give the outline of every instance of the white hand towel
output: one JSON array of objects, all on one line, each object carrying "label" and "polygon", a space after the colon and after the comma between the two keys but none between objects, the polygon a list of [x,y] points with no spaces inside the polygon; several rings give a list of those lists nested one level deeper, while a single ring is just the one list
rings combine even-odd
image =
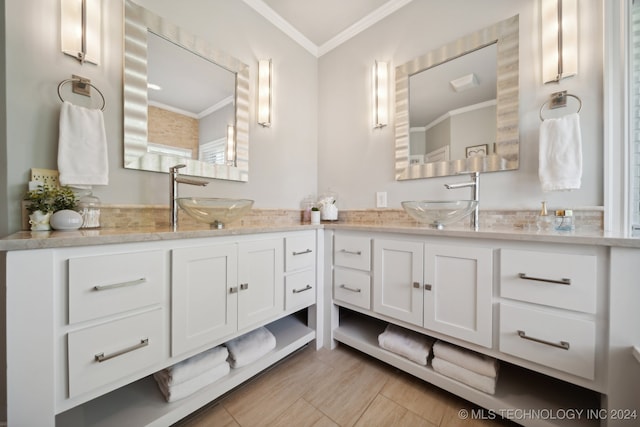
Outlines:
[{"label": "white hand towel", "polygon": [[437,341],[433,346],[434,357],[440,358],[479,374],[493,378],[497,377],[499,364],[495,358],[477,353],[442,341]]},{"label": "white hand towel", "polygon": [[579,117],[576,112],[559,118],[544,120],[540,126],[539,143],[539,177],[543,191],[554,191],[579,189],[581,185],[582,165],[581,135]]},{"label": "white hand towel", "polygon": [[168,386],[176,385],[189,380],[225,362],[228,356],[228,351],[226,347],[222,346],[217,346],[167,368],[159,372],[158,375],[163,377]]},{"label": "white hand towel", "polygon": [[430,353],[433,342],[431,338],[413,331],[391,324],[389,324],[383,333],[378,336],[378,340],[379,346],[387,350],[402,356],[421,365],[426,366]]},{"label": "white hand towel", "polygon": [[432,366],[435,371],[443,375],[456,380],[471,387],[489,394],[495,394],[497,378],[493,378],[482,375],[461,367],[438,357],[434,357],[432,360]]},{"label": "white hand towel", "polygon": [[60,114],[58,152],[58,158],[59,180],[61,184],[81,188],[93,185],[108,185],[108,161],[107,142],[102,111],[98,109],[90,109],[64,102]]},{"label": "white hand towel", "polygon": [[165,380],[165,377],[156,373],[153,375],[163,396],[167,402],[173,402],[186,397],[211,384],[212,384],[225,376],[230,372],[230,368],[228,362],[224,362],[216,366],[191,379],[176,385],[168,385]]},{"label": "white hand towel", "polygon": [[272,350],[276,348],[276,340],[274,336],[269,330],[264,327],[260,328],[238,337],[226,343],[225,344],[229,352],[229,362],[232,368],[238,368],[249,364],[257,360]]}]

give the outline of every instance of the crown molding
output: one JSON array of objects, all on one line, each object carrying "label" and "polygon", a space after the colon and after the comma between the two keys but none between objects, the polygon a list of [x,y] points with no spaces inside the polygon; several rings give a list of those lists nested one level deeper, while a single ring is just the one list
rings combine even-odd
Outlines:
[{"label": "crown molding", "polygon": [[248,5],[291,38],[316,57],[322,56],[388,16],[414,0],[390,0],[380,7],[321,45],[317,46],[271,8],[262,0],[242,0]]}]

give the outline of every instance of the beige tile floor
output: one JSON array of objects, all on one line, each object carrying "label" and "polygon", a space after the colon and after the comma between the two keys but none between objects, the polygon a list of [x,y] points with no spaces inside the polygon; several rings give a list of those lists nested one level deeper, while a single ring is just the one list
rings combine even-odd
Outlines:
[{"label": "beige tile floor", "polygon": [[346,426],[367,427],[378,426],[455,427],[459,426],[482,427],[516,426],[508,421],[464,419],[459,416],[460,410],[478,409],[472,404],[346,346],[340,346],[332,351],[323,349],[316,351],[310,347],[297,353],[177,424],[181,427],[239,426],[243,427],[264,426],[300,427],[305,426]]}]

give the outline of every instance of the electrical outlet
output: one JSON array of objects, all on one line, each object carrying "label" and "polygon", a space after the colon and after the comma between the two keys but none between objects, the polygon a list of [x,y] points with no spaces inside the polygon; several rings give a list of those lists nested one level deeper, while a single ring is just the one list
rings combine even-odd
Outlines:
[{"label": "electrical outlet", "polygon": [[386,208],[387,206],[387,193],[385,192],[376,192],[376,207],[379,208]]},{"label": "electrical outlet", "polygon": [[59,186],[59,171],[55,170],[32,168],[30,181],[37,181],[42,183],[50,187],[55,187]]}]

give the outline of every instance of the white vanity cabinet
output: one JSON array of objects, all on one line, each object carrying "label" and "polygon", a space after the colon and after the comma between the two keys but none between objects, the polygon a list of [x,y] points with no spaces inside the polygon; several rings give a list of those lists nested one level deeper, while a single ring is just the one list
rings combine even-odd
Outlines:
[{"label": "white vanity cabinet", "polygon": [[[340,242],[345,235],[372,241],[372,265],[371,308],[354,303],[335,293],[342,268],[337,246],[334,242],[334,288],[332,336],[336,341],[353,347],[435,385],[526,426],[630,426],[635,424],[612,419],[603,420],[602,408],[613,408],[612,396],[619,402],[631,401],[629,397],[612,391],[616,386],[608,380],[607,358],[619,353],[608,350],[608,277],[609,250],[605,247],[589,244],[559,244],[537,241],[522,241],[519,237],[494,239],[490,236],[456,237],[434,231],[417,230],[414,236],[404,228],[399,231],[358,231],[337,227],[330,231],[335,242]],[[378,337],[391,323],[501,360],[495,395],[478,391],[438,373],[430,366],[421,366],[378,346]],[[542,419],[545,415],[562,414],[565,409],[583,411],[581,419]],[[530,418],[516,418],[515,408],[532,411]],[[632,279],[629,274],[619,272],[628,287]],[[625,351],[625,359],[632,359],[631,351]],[[615,367],[613,371],[618,375],[623,368]]]},{"label": "white vanity cabinet", "polygon": [[[7,381],[7,406],[8,426],[72,426],[171,425],[315,339],[316,311],[312,308],[316,301],[317,230],[221,234],[205,231],[211,238],[187,233],[184,239],[168,232],[166,238],[127,242],[128,236],[123,236],[124,243],[114,243],[109,235],[104,244],[57,247],[55,240],[50,248],[1,252],[6,273]],[[184,399],[167,404],[150,374],[263,325],[276,336],[276,348],[255,363],[232,371],[228,376]],[[285,247],[297,246],[296,242],[303,242],[305,254],[297,256],[298,265],[291,264],[288,278],[302,277],[303,288],[293,287],[304,299],[293,300],[285,309]]]},{"label": "white vanity cabinet", "polygon": [[493,279],[493,248],[471,247],[452,244],[434,244],[416,240],[395,240],[375,238],[373,244],[374,249],[373,262],[374,267],[373,284],[373,310],[380,314],[469,342],[488,347],[492,346],[492,329],[493,307],[492,299]]}]

